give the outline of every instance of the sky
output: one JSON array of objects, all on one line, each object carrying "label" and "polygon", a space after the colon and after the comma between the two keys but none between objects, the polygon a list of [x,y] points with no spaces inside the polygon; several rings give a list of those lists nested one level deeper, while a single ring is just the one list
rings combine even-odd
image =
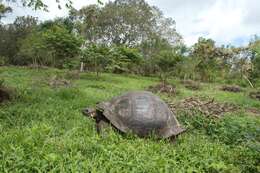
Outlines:
[{"label": "sky", "polygon": [[[260,35],[260,0],[145,0],[151,5],[159,7],[163,12],[165,16],[173,18],[176,22],[177,31],[182,35],[186,44],[190,46],[196,42],[199,37],[211,38],[215,40],[218,45],[226,44],[225,45],[231,44],[237,46],[242,46],[247,45],[254,35]],[[55,0],[43,0],[49,7],[49,12],[36,11],[36,12],[28,8],[25,8],[18,4],[10,4],[14,9],[13,13],[8,15],[2,20],[6,23],[12,22],[16,16],[32,15],[38,17],[42,20],[52,19],[58,17],[66,16],[68,12],[65,7],[61,10],[58,9]],[[73,6],[78,9],[89,4],[97,3],[97,0],[73,0]],[[107,2],[109,0],[102,0],[103,2]]]}]

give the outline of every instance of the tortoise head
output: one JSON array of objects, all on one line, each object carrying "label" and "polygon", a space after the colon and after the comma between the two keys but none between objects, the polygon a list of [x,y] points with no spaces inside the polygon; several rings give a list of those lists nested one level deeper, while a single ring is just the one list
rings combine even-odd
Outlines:
[{"label": "tortoise head", "polygon": [[82,110],[82,114],[85,116],[90,117],[95,119],[96,117],[96,109],[94,108],[85,108]]}]

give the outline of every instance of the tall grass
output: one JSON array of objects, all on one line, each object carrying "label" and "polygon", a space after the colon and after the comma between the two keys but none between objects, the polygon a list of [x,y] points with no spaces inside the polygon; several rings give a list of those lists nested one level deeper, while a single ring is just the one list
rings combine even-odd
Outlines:
[{"label": "tall grass", "polygon": [[[134,76],[126,76],[110,74],[103,74],[97,79],[94,74],[81,74],[80,78],[72,81],[73,85],[69,87],[51,88],[46,81],[53,75],[58,73],[62,75],[66,72],[54,69],[39,70],[11,67],[0,67],[0,77],[5,79],[7,85],[16,88],[18,97],[11,102],[0,106],[0,172],[157,172],[259,172],[260,152],[259,138],[260,121],[258,116],[249,116],[243,111],[232,114],[227,114],[224,118],[217,120],[198,115],[191,117],[187,115],[177,115],[181,122],[189,129],[173,143],[167,140],[142,139],[134,136],[123,136],[111,130],[108,136],[102,138],[96,134],[94,121],[83,117],[80,111],[83,107],[92,106],[97,102],[102,101],[129,90],[142,90],[156,83],[157,79]],[[215,89],[216,85],[205,84],[203,91],[189,91],[178,83],[179,95],[170,99],[181,99],[190,95],[210,96],[214,97],[219,101],[228,101],[244,107],[251,107],[260,108],[259,102],[252,100],[245,94],[229,94]],[[168,97],[161,94],[163,98]]]}]

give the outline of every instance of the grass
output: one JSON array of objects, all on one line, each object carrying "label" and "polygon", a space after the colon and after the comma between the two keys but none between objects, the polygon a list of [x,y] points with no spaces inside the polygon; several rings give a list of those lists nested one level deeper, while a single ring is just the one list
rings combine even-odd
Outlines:
[{"label": "grass", "polygon": [[[130,75],[126,76],[111,74],[104,74],[98,79],[92,74],[87,73],[81,74],[80,79],[74,80],[72,87],[51,88],[47,84],[48,79],[54,75],[65,75],[65,71],[54,69],[37,70],[33,69],[13,67],[0,67],[0,78],[4,79],[6,85],[15,89],[16,93],[14,100],[1,106],[0,113],[0,172],[150,172],[236,172],[260,172],[260,116],[251,116],[244,111],[228,114],[220,120],[215,120],[199,115],[192,117],[185,115],[178,115],[178,119],[188,128],[187,132],[177,138],[175,144],[165,140],[159,141],[152,139],[143,139],[133,136],[123,136],[111,130],[108,136],[102,138],[96,134],[94,121],[82,116],[80,110],[85,107],[92,106],[97,102],[105,100],[129,90],[143,90],[149,86],[157,83],[158,79]],[[216,89],[219,84],[204,84],[202,91],[191,91],[186,89],[175,80],[173,82],[177,84],[179,91],[178,96],[170,99],[178,100],[193,95],[214,97],[219,102],[227,101],[238,105],[244,108],[255,108],[260,109],[260,102],[250,99],[246,92],[237,94],[223,92]],[[161,98],[168,98],[164,94]]]}]

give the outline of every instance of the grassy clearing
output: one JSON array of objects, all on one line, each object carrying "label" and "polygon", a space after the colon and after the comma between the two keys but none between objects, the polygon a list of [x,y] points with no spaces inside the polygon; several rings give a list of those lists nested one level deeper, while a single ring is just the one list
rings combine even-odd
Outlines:
[{"label": "grassy clearing", "polygon": [[[244,111],[227,114],[222,120],[213,120],[199,115],[192,117],[185,115],[178,115],[181,122],[188,128],[188,132],[180,136],[174,145],[168,141],[158,141],[151,139],[142,139],[132,136],[122,136],[112,131],[106,138],[99,137],[95,130],[93,121],[82,116],[80,111],[83,107],[95,105],[97,101],[102,101],[129,90],[142,90],[158,82],[156,78],[148,78],[136,76],[125,76],[110,74],[104,74],[98,79],[92,74],[81,74],[79,81],[74,79],[72,87],[55,89],[48,86],[46,81],[53,75],[65,75],[64,71],[53,69],[37,70],[13,67],[0,67],[0,77],[5,79],[5,84],[16,89],[16,99],[0,107],[0,172],[123,172],[251,172],[260,172],[260,116],[250,116]],[[219,102],[227,101],[238,105],[244,108],[252,107],[260,109],[260,102],[250,99],[245,92],[236,94],[219,91],[217,84],[204,84],[201,91],[191,91],[185,88],[177,81],[173,80],[179,90],[179,94],[173,99],[178,100],[193,95],[214,97]],[[167,98],[164,94],[160,96]]]}]

